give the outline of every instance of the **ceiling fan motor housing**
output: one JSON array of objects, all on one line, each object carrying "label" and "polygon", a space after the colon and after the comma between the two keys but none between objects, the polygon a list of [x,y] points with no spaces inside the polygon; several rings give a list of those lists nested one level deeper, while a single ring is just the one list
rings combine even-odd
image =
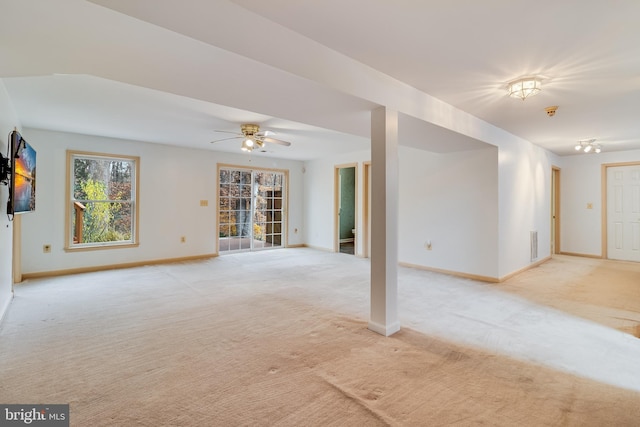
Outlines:
[{"label": "ceiling fan motor housing", "polygon": [[243,124],[242,123],[241,128],[242,133],[246,136],[252,136],[259,132],[259,125],[253,124]]}]

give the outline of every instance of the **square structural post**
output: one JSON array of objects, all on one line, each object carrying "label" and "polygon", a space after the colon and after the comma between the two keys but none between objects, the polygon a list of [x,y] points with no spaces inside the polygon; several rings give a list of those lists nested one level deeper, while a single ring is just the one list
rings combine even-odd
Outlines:
[{"label": "square structural post", "polygon": [[371,111],[371,172],[372,176],[371,223],[371,300],[369,329],[385,336],[389,336],[401,329],[398,319],[397,273],[398,267],[398,188],[399,178],[398,155],[398,112],[389,110],[384,106]]}]

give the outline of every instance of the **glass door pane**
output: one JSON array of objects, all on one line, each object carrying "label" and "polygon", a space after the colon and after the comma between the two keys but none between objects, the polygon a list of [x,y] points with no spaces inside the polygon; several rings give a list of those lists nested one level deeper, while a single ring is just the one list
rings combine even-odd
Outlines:
[{"label": "glass door pane", "polygon": [[225,170],[220,170],[219,197],[219,249],[221,251],[228,251],[230,247],[230,242],[232,234],[231,225],[235,220],[232,214],[232,208],[231,187],[230,181],[231,171]]},{"label": "glass door pane", "polygon": [[219,251],[233,251],[246,250],[250,249],[251,241],[251,208],[252,204],[251,189],[251,172],[238,170],[220,169],[219,207]]},{"label": "glass door pane", "polygon": [[282,192],[283,174],[275,172],[260,172],[256,174],[256,181],[259,186],[257,193],[256,204],[256,212],[255,219],[261,234],[260,240],[264,248],[278,247],[282,246]]}]

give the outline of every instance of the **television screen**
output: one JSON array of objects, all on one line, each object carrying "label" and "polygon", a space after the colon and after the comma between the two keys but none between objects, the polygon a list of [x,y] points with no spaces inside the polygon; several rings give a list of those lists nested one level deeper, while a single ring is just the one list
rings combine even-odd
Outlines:
[{"label": "television screen", "polygon": [[36,152],[31,145],[28,144],[17,131],[13,131],[11,139],[11,152],[12,172],[10,202],[12,212],[7,212],[16,214],[21,213],[30,212],[35,210],[36,180]]}]

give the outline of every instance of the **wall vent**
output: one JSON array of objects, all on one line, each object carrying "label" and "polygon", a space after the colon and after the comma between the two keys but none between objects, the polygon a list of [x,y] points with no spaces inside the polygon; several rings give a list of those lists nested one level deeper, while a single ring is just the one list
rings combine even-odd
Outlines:
[{"label": "wall vent", "polygon": [[530,234],[531,259],[531,262],[536,261],[538,258],[538,232],[536,231],[531,231]]}]

